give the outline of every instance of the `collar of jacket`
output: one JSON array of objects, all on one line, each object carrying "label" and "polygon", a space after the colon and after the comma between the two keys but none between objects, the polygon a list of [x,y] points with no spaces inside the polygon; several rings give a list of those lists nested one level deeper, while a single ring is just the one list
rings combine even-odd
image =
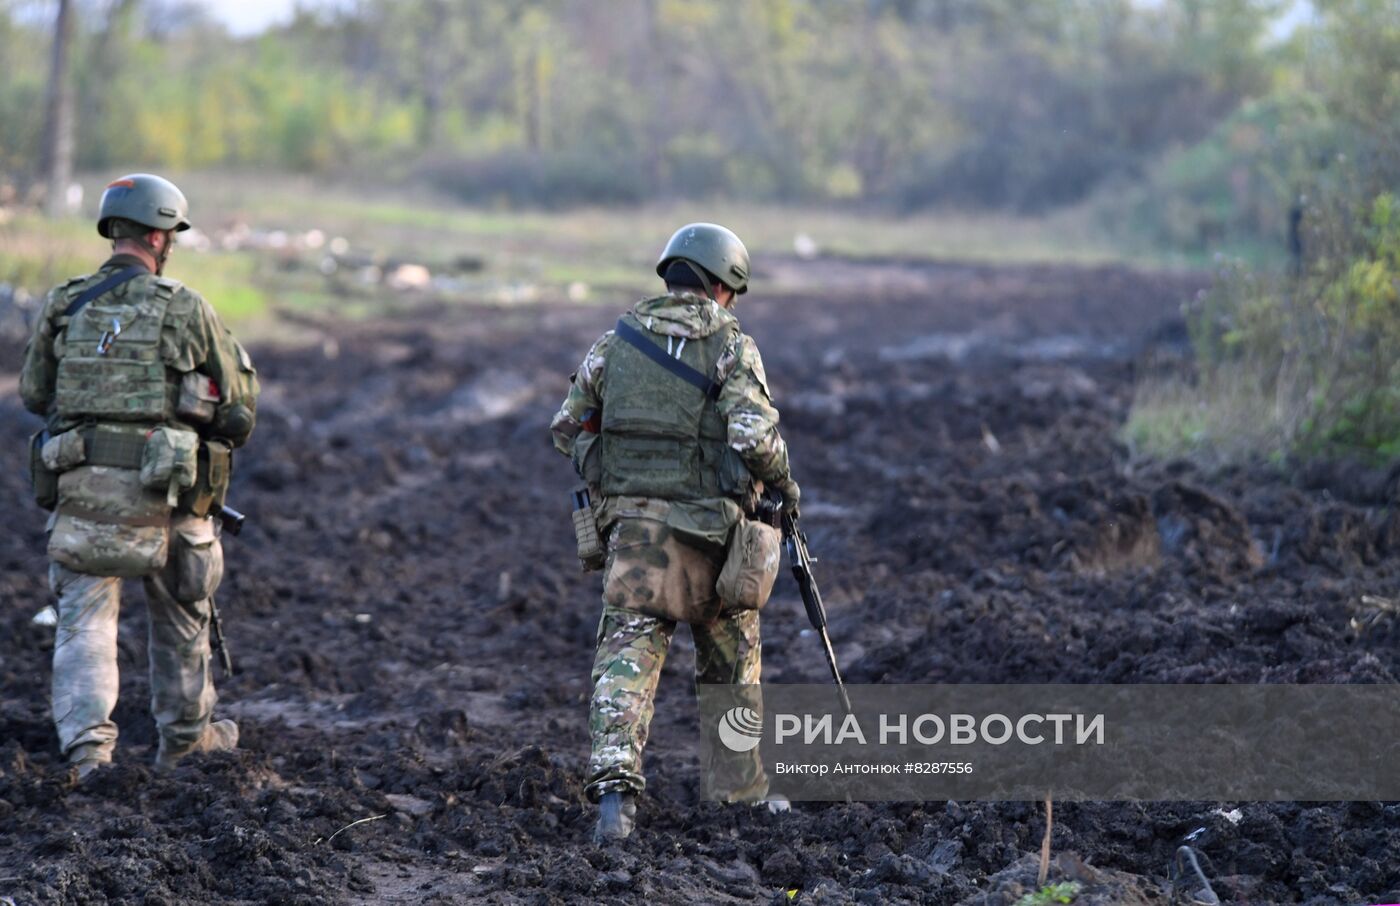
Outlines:
[{"label": "collar of jacket", "polygon": [[146,262],[134,255],[123,253],[113,254],[98,270],[105,271],[111,269],[123,269],[134,266],[142,268],[149,273],[150,269]]},{"label": "collar of jacket", "polygon": [[704,296],[687,292],[678,292],[650,298],[638,302],[632,309],[632,314],[652,332],[664,335],[696,339],[710,336],[732,323],[737,323],[737,318],[730,312]]}]

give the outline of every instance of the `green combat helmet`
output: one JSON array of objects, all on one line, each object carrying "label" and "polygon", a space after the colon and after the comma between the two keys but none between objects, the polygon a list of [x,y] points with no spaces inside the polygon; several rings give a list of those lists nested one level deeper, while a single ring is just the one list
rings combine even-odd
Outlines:
[{"label": "green combat helmet", "polygon": [[115,227],[114,221],[128,221],[161,231],[184,231],[192,228],[188,218],[189,205],[182,191],[167,179],[147,174],[132,174],[113,181],[106,188],[101,199],[97,227],[99,234],[106,239],[124,238],[124,230]]},{"label": "green combat helmet", "polygon": [[747,291],[750,271],[750,256],[744,244],[734,232],[722,226],[708,223],[694,223],[683,227],[672,236],[664,250],[657,265],[657,273],[664,278],[669,265],[678,260],[688,261],[702,268],[740,296]]}]

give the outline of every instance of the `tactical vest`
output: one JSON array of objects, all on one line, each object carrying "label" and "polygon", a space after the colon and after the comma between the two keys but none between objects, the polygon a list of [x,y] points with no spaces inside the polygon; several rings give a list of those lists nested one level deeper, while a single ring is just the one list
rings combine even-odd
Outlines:
[{"label": "tactical vest", "polygon": [[[160,341],[167,310],[177,283],[157,277],[138,277],[88,303],[71,317],[56,339],[54,352],[58,362],[55,396],[56,411],[63,419],[155,423],[165,422],[171,414],[172,383],[168,379]],[[68,299],[74,299],[84,286],[81,282],[68,291]]]},{"label": "tactical vest", "polygon": [[[604,395],[599,442],[601,449],[601,493],[606,496],[636,496],[680,500],[694,500],[724,496],[721,486],[721,467],[727,448],[727,425],[716,409],[715,400],[703,390],[672,373],[619,336],[609,345],[604,367]],[[739,328],[734,322],[705,338],[678,338],[652,333],[630,312],[620,321],[643,334],[644,341],[658,342],[658,349],[706,376],[712,376],[720,356]]]}]

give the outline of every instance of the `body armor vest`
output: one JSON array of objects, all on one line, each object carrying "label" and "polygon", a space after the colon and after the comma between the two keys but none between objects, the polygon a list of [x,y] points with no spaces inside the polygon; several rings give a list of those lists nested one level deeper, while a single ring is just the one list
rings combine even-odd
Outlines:
[{"label": "body armor vest", "polygon": [[[617,340],[610,345],[604,368],[604,396],[601,421],[601,493],[606,496],[636,496],[680,500],[694,500],[724,496],[721,486],[721,467],[727,447],[727,425],[718,412],[714,400],[702,390],[671,373],[625,341]],[[734,323],[704,338],[665,337],[651,332],[630,312],[622,320],[643,333],[648,341],[670,341],[671,349],[659,344],[662,350],[705,375],[712,376],[718,360],[738,329]]]},{"label": "body armor vest", "polygon": [[[164,423],[170,416],[172,388],[160,347],[162,329],[175,284],[157,277],[138,277],[93,300],[73,315],[56,339],[54,353],[58,361],[55,402],[58,414],[64,419]],[[82,284],[69,291],[69,299],[76,298]]]}]

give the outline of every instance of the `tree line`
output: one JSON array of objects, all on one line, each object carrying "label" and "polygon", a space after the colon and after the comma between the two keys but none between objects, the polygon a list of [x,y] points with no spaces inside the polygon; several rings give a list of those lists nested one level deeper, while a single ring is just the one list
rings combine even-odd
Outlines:
[{"label": "tree line", "polygon": [[[370,172],[426,180],[458,198],[560,204],[713,193],[777,200],[860,201],[907,209],[939,204],[1041,211],[1081,201],[1108,183],[1141,180],[1166,153],[1199,142],[1246,100],[1268,90],[1284,51],[1271,37],[1279,0],[1186,0],[1158,5],[1116,0],[619,0],[603,4],[571,0],[365,0],[302,8],[290,23],[250,38],[233,38],[191,4],[161,0],[64,0],[71,13],[76,165],[82,170],[141,165],[178,170],[222,166],[272,167],[312,173]],[[56,3],[0,0],[0,53],[7,76],[0,86],[0,170],[21,181],[43,171],[46,94]]]}]

